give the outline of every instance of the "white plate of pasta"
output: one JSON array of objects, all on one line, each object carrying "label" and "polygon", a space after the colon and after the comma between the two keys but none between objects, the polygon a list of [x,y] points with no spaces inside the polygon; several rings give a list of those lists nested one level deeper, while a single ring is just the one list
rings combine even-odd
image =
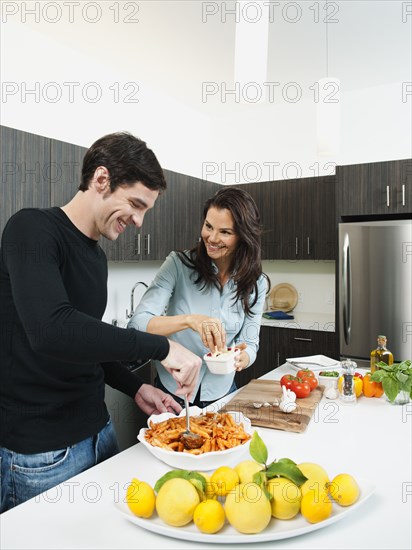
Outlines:
[{"label": "white plate of pasta", "polygon": [[227,465],[238,460],[241,455],[248,450],[253,432],[251,421],[239,411],[232,411],[223,413],[203,412],[199,407],[190,407],[189,412],[190,416],[191,430],[204,437],[204,445],[199,449],[190,451],[184,450],[179,441],[180,434],[185,430],[185,414],[183,410],[178,417],[171,413],[165,413],[158,415],[152,415],[148,420],[148,428],[142,428],[137,437],[150,453],[160,460],[174,468],[194,470],[211,470],[223,465]]}]

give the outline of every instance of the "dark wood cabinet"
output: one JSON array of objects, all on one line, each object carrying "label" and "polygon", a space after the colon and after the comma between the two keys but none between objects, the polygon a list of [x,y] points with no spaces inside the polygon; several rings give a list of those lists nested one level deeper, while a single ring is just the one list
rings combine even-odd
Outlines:
[{"label": "dark wood cabinet", "polygon": [[248,191],[254,199],[259,210],[261,221],[263,227],[262,242],[262,259],[277,259],[282,257],[281,239],[283,214],[282,202],[283,198],[281,189],[283,182],[262,182],[260,183],[246,184],[241,187]]},{"label": "dark wood cabinet", "polygon": [[10,216],[22,208],[29,207],[45,208],[50,206],[50,167],[51,153],[50,148],[51,140],[47,138],[10,128],[1,126],[0,133],[1,152],[0,154],[1,176],[0,225],[0,235],[3,230]]},{"label": "dark wood cabinet", "polygon": [[295,260],[302,259],[325,260],[332,260],[336,259],[337,235],[337,220],[335,204],[335,176],[330,176],[248,184],[244,187],[254,198],[259,209],[264,230],[262,238],[262,259],[282,259]]},{"label": "dark wood cabinet", "polygon": [[335,206],[335,176],[326,176],[315,178],[304,178],[293,180],[285,180],[281,185],[280,201],[283,209],[281,216],[282,222],[280,231],[281,239],[281,258],[291,260],[305,259],[320,260],[332,260],[336,258],[337,235],[337,220]]},{"label": "dark wood cabinet", "polygon": [[84,156],[88,148],[52,139],[50,140],[51,148],[50,179],[50,206],[63,206],[71,200],[77,192],[81,181],[81,170]]},{"label": "dark wood cabinet", "polygon": [[336,172],[338,191],[338,209],[340,217],[385,215],[386,214],[412,214],[412,159],[342,166],[336,167]]}]

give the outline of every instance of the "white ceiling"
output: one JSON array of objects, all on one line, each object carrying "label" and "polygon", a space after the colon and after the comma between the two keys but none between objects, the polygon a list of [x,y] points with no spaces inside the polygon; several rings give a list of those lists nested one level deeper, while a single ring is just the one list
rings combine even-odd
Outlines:
[{"label": "white ceiling", "polygon": [[[38,24],[28,15],[25,24],[59,42],[84,52],[93,59],[121,71],[131,81],[144,82],[197,109],[208,113],[221,107],[223,101],[202,102],[202,84],[206,82],[227,83],[228,88],[232,87],[234,78],[235,8],[236,2],[208,2],[200,0],[166,1],[145,0],[112,3],[108,1],[97,2],[101,7],[101,19],[94,24],[88,23],[78,10],[73,12],[74,23],[67,23],[70,14],[61,1],[62,19],[58,24],[51,24],[41,16]],[[329,59],[329,76],[340,77],[343,91],[376,86],[406,80],[405,67],[411,69],[411,37],[412,13],[402,22],[402,11],[409,2],[393,0],[351,0],[329,1],[329,9],[325,11],[326,1],[300,0],[299,2],[271,1],[269,36],[267,81],[281,83],[298,82],[301,87],[309,86],[326,74],[326,59]],[[251,20],[257,11],[252,8],[259,2],[246,0],[238,2],[237,15]],[[95,12],[90,8],[84,14],[93,20]],[[111,7],[118,4],[118,15]],[[49,7],[49,19],[53,18],[53,12]],[[208,10],[218,10],[215,14],[207,14]],[[328,52],[325,44],[328,34]],[[82,4],[93,4],[84,0]]]}]

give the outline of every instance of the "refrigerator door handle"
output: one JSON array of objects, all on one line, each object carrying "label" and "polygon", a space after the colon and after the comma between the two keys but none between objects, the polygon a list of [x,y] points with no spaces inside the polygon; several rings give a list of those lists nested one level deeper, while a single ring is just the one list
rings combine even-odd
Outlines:
[{"label": "refrigerator door handle", "polygon": [[350,247],[349,236],[346,232],[343,242],[342,282],[343,314],[343,328],[346,345],[350,344],[351,328],[351,312],[352,310],[351,281]]}]

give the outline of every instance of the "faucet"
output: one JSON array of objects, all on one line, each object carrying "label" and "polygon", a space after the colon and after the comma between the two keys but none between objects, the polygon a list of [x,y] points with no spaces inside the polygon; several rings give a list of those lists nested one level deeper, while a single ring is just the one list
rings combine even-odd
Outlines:
[{"label": "faucet", "polygon": [[136,283],[135,284],[132,289],[131,294],[131,307],[130,312],[129,314],[126,308],[126,317],[130,319],[133,316],[134,312],[134,292],[137,286],[142,285],[148,288],[148,286],[145,282],[141,281],[140,281]]}]

